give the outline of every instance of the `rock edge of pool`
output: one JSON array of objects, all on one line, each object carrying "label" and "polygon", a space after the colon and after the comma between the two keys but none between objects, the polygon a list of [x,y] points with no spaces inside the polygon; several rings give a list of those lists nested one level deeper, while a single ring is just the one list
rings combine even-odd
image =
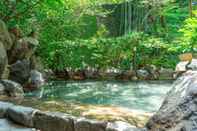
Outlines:
[{"label": "rock edge of pool", "polygon": [[[153,115],[149,120],[144,128],[138,128],[127,123],[119,121],[113,122],[98,121],[79,117],[74,117],[74,116],[58,112],[45,112],[35,109],[28,107],[18,106],[10,103],[0,102],[0,114],[1,118],[0,123],[6,123],[5,121],[9,120],[25,127],[29,127],[25,130],[34,130],[38,129],[42,131],[140,131],[144,130],[153,131],[183,131],[181,130],[190,131],[195,131],[197,127],[195,124],[197,116],[197,102],[197,71],[188,71],[185,73],[175,81],[171,90],[167,94],[166,98],[158,112]],[[1,125],[0,128],[4,128]]]}]

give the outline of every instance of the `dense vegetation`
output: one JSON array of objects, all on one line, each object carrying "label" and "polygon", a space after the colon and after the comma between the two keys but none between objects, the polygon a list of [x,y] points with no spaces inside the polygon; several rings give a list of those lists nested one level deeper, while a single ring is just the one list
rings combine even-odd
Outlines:
[{"label": "dense vegetation", "polygon": [[[125,2],[125,0],[54,0],[0,0],[0,17],[6,22],[10,29],[17,28],[19,32],[20,36],[30,33],[32,30],[38,32],[40,44],[37,55],[41,57],[45,66],[54,69],[62,70],[66,68],[81,69],[88,67],[101,68],[111,68],[130,69],[135,63],[138,68],[148,65],[153,64],[159,67],[173,68],[178,60],[178,55],[187,52],[195,52],[197,45],[197,19],[196,17],[195,4],[193,10],[193,18],[189,17],[188,1],[182,0],[165,0],[159,1],[155,0],[134,0],[130,2]],[[126,12],[132,11],[129,5],[130,3],[134,3],[141,8],[147,8],[150,10],[144,16],[143,18],[148,20],[146,24],[138,22],[138,29],[133,29],[129,27],[129,31],[117,37],[110,35],[110,31],[104,22],[98,22],[101,17],[107,19],[110,24],[111,22],[108,16],[112,14],[114,10],[108,10],[102,6],[104,5],[117,5],[127,3],[127,5],[122,9]],[[124,20],[123,26],[127,28],[126,24],[131,25],[131,21],[124,17],[119,19]],[[142,13],[136,13],[134,17],[139,18]],[[128,17],[133,17],[132,15],[128,15]]]}]

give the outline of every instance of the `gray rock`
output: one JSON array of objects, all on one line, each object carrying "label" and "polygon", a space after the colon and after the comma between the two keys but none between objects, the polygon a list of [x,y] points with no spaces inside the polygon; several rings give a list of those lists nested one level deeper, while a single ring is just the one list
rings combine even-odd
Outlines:
[{"label": "gray rock", "polygon": [[0,21],[0,40],[4,45],[4,46],[6,50],[12,49],[11,48],[13,44],[12,40],[10,36],[7,28],[5,23],[1,20]]},{"label": "gray rock", "polygon": [[146,126],[147,127],[149,131],[196,131],[197,127],[197,76],[197,71],[186,71],[188,72],[184,73],[182,77],[180,77],[174,82],[173,87],[167,95],[167,96],[161,107],[157,113],[150,119]]},{"label": "gray rock", "polygon": [[36,131],[36,129],[23,127],[24,126],[17,125],[6,119],[0,119],[0,131]]},{"label": "gray rock", "polygon": [[150,79],[150,74],[147,70],[141,69],[139,70],[137,70],[137,77],[141,80],[143,80]]},{"label": "gray rock", "polygon": [[30,62],[27,60],[18,60],[18,61],[10,66],[10,75],[9,79],[13,81],[17,82],[23,85],[24,84],[27,82],[30,76],[30,70],[31,72],[30,66]]},{"label": "gray rock", "polygon": [[0,82],[2,83],[5,89],[5,93],[6,92],[8,96],[13,97],[18,97],[22,98],[24,96],[23,87],[19,84],[15,82],[8,80],[1,80]]},{"label": "gray rock", "polygon": [[33,117],[34,115],[38,110],[28,107],[18,106],[10,106],[12,107],[8,108],[7,112],[8,118],[9,118],[15,122],[28,127],[32,127],[34,126],[33,123]]},{"label": "gray rock", "polygon": [[143,130],[129,124],[125,122],[119,121],[117,121],[113,123],[108,123],[106,130],[107,131],[143,131]]},{"label": "gray rock", "polygon": [[5,72],[8,62],[7,54],[3,44],[4,43],[0,42],[0,79],[3,78]]},{"label": "gray rock", "polygon": [[84,118],[80,118],[76,120],[75,123],[75,131],[105,131],[107,124],[107,122],[98,121],[90,120]]},{"label": "gray rock", "polygon": [[38,72],[40,71],[35,70],[31,70],[30,75],[30,80],[29,80],[31,85],[37,89],[38,88],[43,85],[44,85],[44,79],[42,73]]},{"label": "gray rock", "polygon": [[62,113],[57,113],[51,112],[49,113],[45,112],[47,113],[41,112],[36,112],[33,118],[34,123],[34,127],[43,131],[74,131],[74,122],[73,117],[72,117],[68,115],[66,115]]},{"label": "gray rock", "polygon": [[5,102],[0,102],[0,118],[6,117],[7,113],[6,115],[8,108],[9,108],[15,105],[13,105],[13,104]]}]

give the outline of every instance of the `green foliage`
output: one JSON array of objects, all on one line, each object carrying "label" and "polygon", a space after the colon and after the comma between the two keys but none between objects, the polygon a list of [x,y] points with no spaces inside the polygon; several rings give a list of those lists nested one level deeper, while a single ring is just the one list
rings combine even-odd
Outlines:
[{"label": "green foliage", "polygon": [[185,20],[183,28],[179,29],[181,30],[179,31],[183,33],[183,36],[181,40],[181,45],[185,47],[188,47],[189,50],[184,50],[188,52],[191,51],[193,51],[195,47],[196,49],[197,47],[197,19],[196,14],[197,16],[197,11],[194,11],[195,16],[191,18],[189,18]]},{"label": "green foliage", "polygon": [[188,9],[187,4],[188,6],[187,2],[184,1],[184,3],[182,0],[178,0],[175,2],[170,2],[169,4],[165,5],[165,9],[164,7],[161,13],[165,16],[166,25],[167,23],[165,31],[163,33],[167,34],[164,36],[171,41],[178,37],[181,37],[181,33],[177,31],[182,27],[183,23],[184,25],[183,21],[188,17]]},{"label": "green foliage", "polygon": [[47,66],[54,69],[62,70],[66,68],[79,69],[83,69],[87,67],[102,68],[109,68],[113,67],[121,69],[129,69],[132,67],[133,55],[133,48],[137,46],[137,63],[138,67],[144,67],[142,66],[153,64],[159,67],[164,67],[173,68],[178,60],[176,56],[180,53],[176,50],[170,50],[171,46],[169,43],[165,43],[163,39],[154,37],[140,33],[134,33],[123,37],[111,38],[95,38],[88,40],[82,40],[70,41],[68,40],[60,42],[53,42],[49,43],[40,49],[42,53],[41,56],[44,60]]},{"label": "green foliage", "polygon": [[[196,48],[197,34],[197,21],[196,17],[185,20],[188,16],[188,4],[183,0],[165,0],[159,1],[149,0],[131,1],[144,6],[142,8],[149,8],[152,10],[144,16],[155,21],[151,23],[155,29],[150,30],[149,35],[142,32],[133,32],[124,36],[115,38],[106,38],[108,35],[108,29],[97,21],[98,16],[105,17],[108,12],[102,8],[101,4],[117,4],[128,0],[0,0],[0,16],[7,24],[11,28],[17,26],[21,28],[24,34],[28,34],[30,31],[36,29],[39,33],[39,37],[40,45],[37,54],[43,59],[45,66],[54,69],[62,70],[66,68],[78,69],[82,69],[88,66],[96,68],[108,68],[113,67],[123,69],[130,69],[132,65],[134,53],[133,50],[135,46],[137,49],[137,64],[138,68],[152,64],[162,67],[174,68],[174,67],[178,60],[177,56],[182,53],[191,51]],[[165,26],[161,27],[163,21]],[[134,21],[130,21],[131,24]]]}]

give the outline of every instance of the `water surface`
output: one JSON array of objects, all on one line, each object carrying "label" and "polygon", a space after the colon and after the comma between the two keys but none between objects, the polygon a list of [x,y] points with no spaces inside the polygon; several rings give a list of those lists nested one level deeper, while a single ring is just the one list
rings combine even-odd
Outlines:
[{"label": "water surface", "polygon": [[158,110],[162,103],[166,94],[169,90],[171,88],[172,82],[168,81],[151,81],[129,82],[106,81],[90,81],[76,82],[69,81],[71,82],[59,81],[54,81],[48,83],[42,90],[27,94],[26,97],[39,97],[41,100],[46,101],[50,100],[57,101],[64,101],[67,103],[75,103],[95,105],[111,106],[122,107],[130,109],[135,110],[146,112],[154,112]]}]

